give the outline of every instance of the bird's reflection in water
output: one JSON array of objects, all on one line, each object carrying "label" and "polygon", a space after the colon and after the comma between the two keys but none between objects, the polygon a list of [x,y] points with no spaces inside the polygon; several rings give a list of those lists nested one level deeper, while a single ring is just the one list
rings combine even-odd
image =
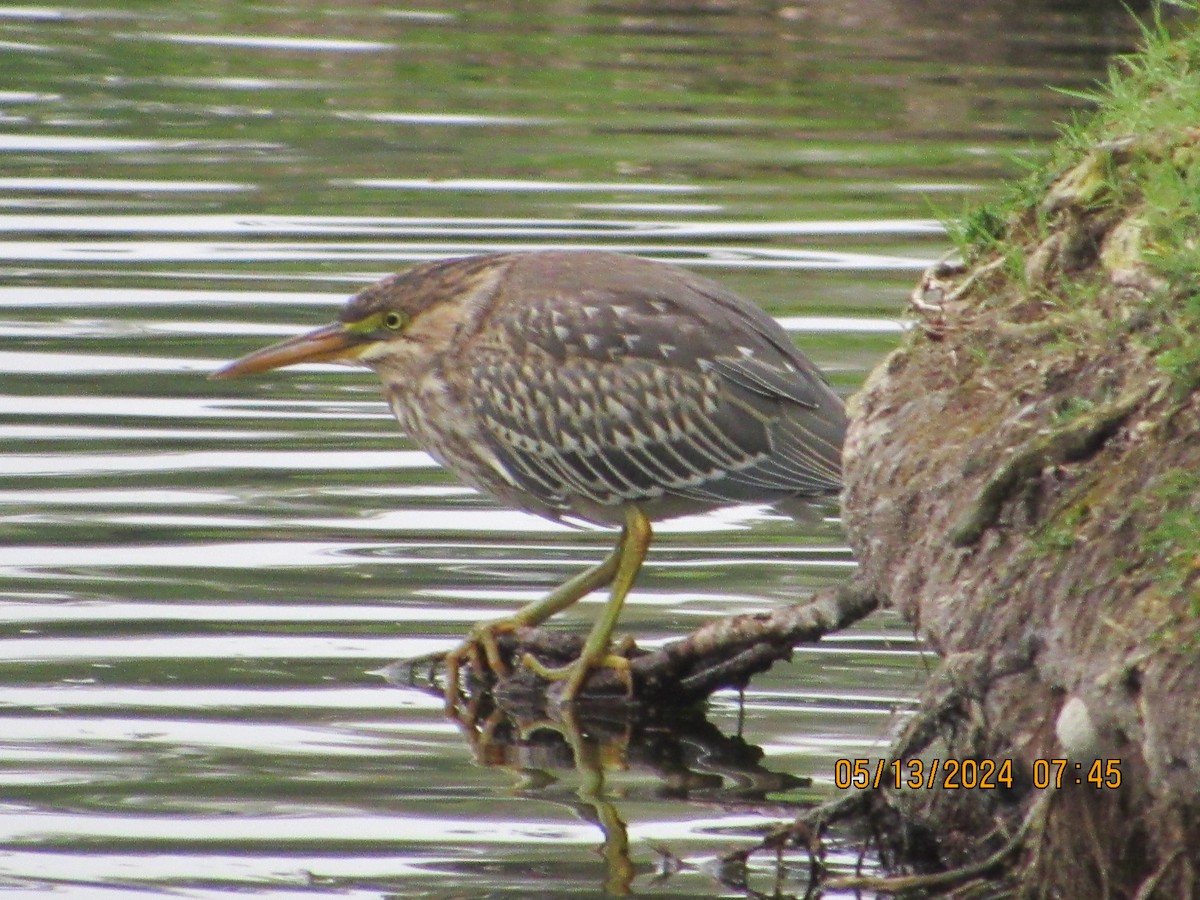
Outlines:
[{"label": "bird's reflection in water", "polygon": [[[580,705],[560,707],[552,711],[530,705],[509,705],[485,693],[472,697],[470,713],[456,718],[479,764],[515,773],[517,791],[567,804],[580,818],[595,823],[603,833],[602,853],[605,861],[604,891],[611,896],[631,895],[636,870],[630,855],[627,825],[605,781],[611,773],[650,774],[657,782],[656,796],[718,805],[722,811],[750,811],[789,819],[808,804],[766,799],[771,795],[812,784],[810,779],[771,771],[763,766],[763,751],[739,737],[725,735],[698,710],[673,710],[660,717],[623,709]],[[555,787],[564,776],[578,781],[573,801],[555,796]],[[657,876],[644,866],[650,877],[664,877],[681,863],[673,857]]]}]

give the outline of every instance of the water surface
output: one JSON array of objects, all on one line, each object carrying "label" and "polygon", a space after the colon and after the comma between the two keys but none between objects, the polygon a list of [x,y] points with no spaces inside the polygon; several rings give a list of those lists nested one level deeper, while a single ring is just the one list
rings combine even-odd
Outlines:
[{"label": "water surface", "polygon": [[[706,715],[652,728],[581,722],[582,735],[498,723],[491,737],[447,719],[435,694],[387,683],[378,673],[393,660],[445,649],[470,625],[533,599],[607,552],[612,533],[563,526],[499,507],[455,482],[397,431],[369,374],[319,365],[218,384],[203,377],[223,361],[328,319],[348,292],[415,261],[493,250],[558,247],[618,250],[681,263],[718,279],[770,309],[846,395],[898,339],[909,285],[948,245],[938,219],[994,192],[1079,104],[1047,86],[1086,88],[1134,33],[1118,3],[701,3],[427,3],[411,10],[367,3],[99,4],[0,10],[0,460],[0,888],[65,896],[184,895],[519,897],[621,893],[689,897],[774,891],[774,860],[752,858],[747,874],[723,870],[716,861],[809,804],[832,797],[835,759],[878,755],[920,691],[927,665],[907,629],[882,613],[711,703]],[[853,567],[834,509],[807,525],[750,506],[667,522],[622,617],[622,629],[652,646],[717,615],[771,609],[845,578]],[[834,835],[829,864],[853,868],[860,852],[855,835]],[[803,894],[808,862],[798,855],[783,873],[782,894]],[[563,628],[586,629],[599,596],[562,615]]]}]

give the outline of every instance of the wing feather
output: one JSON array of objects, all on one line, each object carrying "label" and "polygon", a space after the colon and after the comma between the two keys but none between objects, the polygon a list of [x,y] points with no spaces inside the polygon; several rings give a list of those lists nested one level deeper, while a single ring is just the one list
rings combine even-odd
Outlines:
[{"label": "wing feather", "polygon": [[475,348],[466,393],[490,450],[517,486],[559,512],[570,513],[576,497],[603,506],[682,498],[708,505],[775,500],[831,492],[840,488],[840,448],[846,420],[840,400],[769,316],[730,295],[696,294],[683,301],[674,296],[588,289],[567,298],[548,290],[542,302],[499,303]]}]

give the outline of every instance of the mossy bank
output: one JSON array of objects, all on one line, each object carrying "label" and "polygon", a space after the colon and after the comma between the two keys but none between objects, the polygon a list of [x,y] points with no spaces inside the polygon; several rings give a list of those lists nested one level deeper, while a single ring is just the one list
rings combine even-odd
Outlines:
[{"label": "mossy bank", "polygon": [[[1116,62],[1088,120],[1069,126],[1048,160],[997,203],[965,214],[952,229],[961,259],[931,269],[913,294],[914,328],[854,401],[846,457],[845,518],[866,585],[904,613],[944,659],[936,685],[938,740],[921,742],[925,757],[1012,759],[1014,787],[998,791],[893,792],[880,798],[903,823],[897,849],[934,866],[961,866],[1007,845],[1019,822],[1028,826],[1001,869],[1012,890],[1061,897],[1190,896],[1200,887],[1200,577],[1200,36],[1194,7],[1187,7],[1166,27],[1156,18],[1139,53]],[[1070,760],[1058,789],[1033,786],[1043,760]],[[1094,759],[1118,761],[1120,787],[1085,778]],[[1028,812],[1040,802],[1042,813],[1031,828]]]}]

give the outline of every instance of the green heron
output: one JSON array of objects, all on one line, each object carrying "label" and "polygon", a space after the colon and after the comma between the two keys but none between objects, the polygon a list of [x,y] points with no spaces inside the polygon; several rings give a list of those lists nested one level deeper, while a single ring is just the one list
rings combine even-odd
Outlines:
[{"label": "green heron", "polygon": [[574,700],[592,667],[612,666],[632,690],[627,660],[610,652],[610,636],[651,542],[651,521],[741,503],[776,503],[838,492],[846,418],[843,403],[777,322],[759,308],[714,282],[673,265],[602,252],[546,251],[475,256],[421,264],[367,287],[348,300],[334,323],[253,353],[213,373],[214,378],[232,377],[304,362],[341,361],[370,367],[382,378],[385,399],[410,438],[463,481],[509,505],[555,519],[570,517],[623,528],[615,547],[605,559],[509,617],[476,625],[462,644],[446,656],[448,702],[456,702],[461,665],[503,676],[508,670],[495,640],[499,634],[540,623],[592,591],[610,585],[610,599],[573,664],[551,670],[527,654],[524,663],[546,678],[566,680],[561,699]]}]

